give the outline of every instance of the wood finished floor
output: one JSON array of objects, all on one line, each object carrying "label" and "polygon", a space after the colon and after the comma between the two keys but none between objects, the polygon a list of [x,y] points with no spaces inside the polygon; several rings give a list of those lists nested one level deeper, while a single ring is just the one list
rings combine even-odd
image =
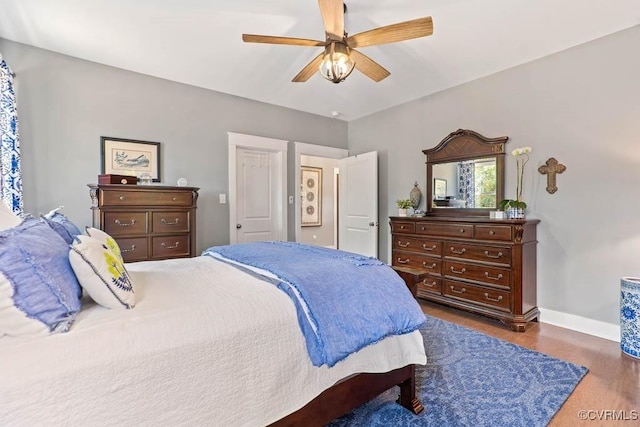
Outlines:
[{"label": "wood finished floor", "polygon": [[[491,336],[541,352],[557,358],[587,367],[589,371],[551,421],[550,426],[640,426],[640,361],[622,354],[619,343],[543,323],[534,323],[523,333],[515,333],[498,321],[422,300],[419,300],[424,312],[432,316],[473,329]],[[634,410],[639,418],[635,420],[615,420],[621,414],[588,413],[592,420],[580,420],[579,411],[608,411],[625,411],[626,418],[632,418]],[[600,416],[605,419],[596,419]]]}]

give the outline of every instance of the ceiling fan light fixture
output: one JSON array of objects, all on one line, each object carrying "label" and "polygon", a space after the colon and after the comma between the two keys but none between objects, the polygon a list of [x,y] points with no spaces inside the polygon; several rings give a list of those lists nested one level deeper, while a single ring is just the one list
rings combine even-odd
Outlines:
[{"label": "ceiling fan light fixture", "polygon": [[348,77],[355,67],[355,62],[351,56],[348,46],[342,42],[337,42],[333,41],[325,49],[324,55],[321,63],[319,67],[320,74],[326,79],[335,83],[339,83]]}]

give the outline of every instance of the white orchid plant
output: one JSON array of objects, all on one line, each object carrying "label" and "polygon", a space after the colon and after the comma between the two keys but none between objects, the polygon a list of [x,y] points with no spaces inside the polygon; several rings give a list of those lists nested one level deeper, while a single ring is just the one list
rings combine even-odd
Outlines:
[{"label": "white orchid plant", "polygon": [[516,199],[505,199],[500,202],[499,206],[502,210],[506,210],[510,208],[515,208],[526,209],[527,205],[522,199],[524,169],[526,164],[529,160],[529,154],[532,150],[531,147],[525,146],[513,150],[511,154],[515,157],[516,163]]}]

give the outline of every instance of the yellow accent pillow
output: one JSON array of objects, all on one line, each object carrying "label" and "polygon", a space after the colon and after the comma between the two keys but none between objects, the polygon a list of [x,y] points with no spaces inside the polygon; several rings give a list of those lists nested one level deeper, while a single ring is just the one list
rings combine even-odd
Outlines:
[{"label": "yellow accent pillow", "polygon": [[69,260],[79,282],[83,289],[99,304],[108,308],[133,308],[135,304],[135,297],[134,288],[129,275],[120,256],[113,251],[109,246],[98,239],[90,236],[78,235],[74,241],[69,252]]}]

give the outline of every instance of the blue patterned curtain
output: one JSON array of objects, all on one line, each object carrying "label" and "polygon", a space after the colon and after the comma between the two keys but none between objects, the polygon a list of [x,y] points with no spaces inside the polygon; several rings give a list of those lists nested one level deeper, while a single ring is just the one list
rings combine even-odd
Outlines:
[{"label": "blue patterned curtain", "polygon": [[466,202],[465,207],[470,208],[475,208],[475,175],[474,160],[470,161],[464,161],[458,162],[458,174],[459,178],[458,189],[458,194],[460,199]]},{"label": "blue patterned curtain", "polygon": [[23,210],[22,179],[20,165],[20,154],[16,100],[13,84],[13,73],[0,54],[0,178],[1,182],[0,195],[5,204],[17,214],[22,214]]}]

